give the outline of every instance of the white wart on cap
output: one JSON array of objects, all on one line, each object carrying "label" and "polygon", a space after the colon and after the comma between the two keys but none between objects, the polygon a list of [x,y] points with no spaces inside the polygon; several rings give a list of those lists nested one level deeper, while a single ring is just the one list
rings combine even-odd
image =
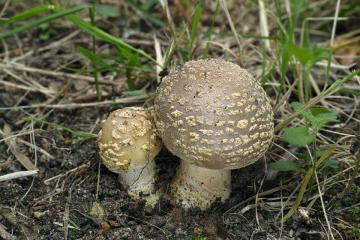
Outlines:
[{"label": "white wart on cap", "polygon": [[203,209],[208,207],[217,198],[224,200],[230,195],[230,169],[236,169],[244,167],[258,160],[263,155],[270,145],[273,135],[273,114],[269,99],[259,83],[245,70],[235,64],[218,59],[209,59],[188,62],[164,78],[157,90],[155,100],[155,122],[164,144],[172,153],[183,160],[172,185],[172,188],[177,200],[182,202],[185,207],[191,207],[198,206]]},{"label": "white wart on cap", "polygon": [[143,108],[137,107],[129,107],[113,111],[103,124],[102,129],[99,133],[98,141],[101,159],[103,164],[111,171],[119,174],[121,183],[127,188],[129,195],[136,199],[143,198],[150,205],[154,205],[158,199],[154,185],[155,184],[156,168],[154,159],[161,149],[161,142],[156,133],[155,126],[149,111]]}]

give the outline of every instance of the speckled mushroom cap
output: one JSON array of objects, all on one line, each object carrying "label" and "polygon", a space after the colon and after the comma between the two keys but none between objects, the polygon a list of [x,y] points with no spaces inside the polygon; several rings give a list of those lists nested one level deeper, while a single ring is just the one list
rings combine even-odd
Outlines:
[{"label": "speckled mushroom cap", "polygon": [[220,59],[208,59],[188,62],[165,77],[157,90],[155,100],[155,123],[165,146],[176,156],[197,166],[215,169],[237,169],[253,163],[263,155],[270,145],[273,135],[273,113],[268,97],[260,85],[248,72],[237,65]]},{"label": "speckled mushroom cap", "polygon": [[127,169],[133,165],[139,164],[143,164],[152,159],[158,154],[161,148],[161,140],[156,136],[155,125],[149,111],[139,107],[127,107],[129,108],[120,109],[112,112],[103,124],[98,139],[100,154],[103,164],[110,170],[117,173]]}]

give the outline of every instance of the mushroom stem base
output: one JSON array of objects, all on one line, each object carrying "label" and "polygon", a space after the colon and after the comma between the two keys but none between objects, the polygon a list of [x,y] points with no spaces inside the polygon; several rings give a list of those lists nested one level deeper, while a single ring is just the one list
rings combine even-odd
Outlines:
[{"label": "mushroom stem base", "polygon": [[231,170],[215,169],[208,169],[189,164],[182,160],[177,170],[176,176],[173,181],[171,186],[171,190],[174,200],[185,208],[198,207],[203,210],[211,206],[211,204],[217,200],[225,201],[229,197],[231,189]]},{"label": "mushroom stem base", "polygon": [[156,165],[154,161],[150,161],[143,164],[139,164],[135,166],[131,166],[128,170],[119,172],[119,179],[122,185],[127,188],[128,194],[133,198],[138,200],[143,199],[146,203],[148,205],[154,206],[158,201],[160,197],[160,193],[155,189]]}]

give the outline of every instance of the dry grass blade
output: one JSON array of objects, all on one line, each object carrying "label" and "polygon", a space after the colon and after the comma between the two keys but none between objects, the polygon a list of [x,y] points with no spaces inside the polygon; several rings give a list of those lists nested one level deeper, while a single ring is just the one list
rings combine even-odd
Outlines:
[{"label": "dry grass blade", "polygon": [[220,2],[223,9],[225,13],[231,29],[236,40],[240,51],[241,53],[241,45],[242,47],[240,40],[240,39],[235,27],[230,14],[228,9],[227,4],[225,0],[221,0]]},{"label": "dry grass blade", "polygon": [[164,66],[164,59],[162,55],[161,46],[159,41],[155,34],[154,37],[154,45],[156,56],[156,61],[161,64],[156,66],[157,79],[157,83],[158,85],[161,81],[160,76],[160,72],[162,71],[162,67],[160,66]]},{"label": "dry grass blade", "polygon": [[15,237],[13,235],[6,231],[6,227],[0,223],[0,238],[6,240],[15,240]]},{"label": "dry grass blade", "polygon": [[293,113],[285,119],[278,124],[276,126],[274,130],[276,132],[280,131],[282,129],[292,122],[293,120],[311,107],[320,102],[323,98],[332,94],[336,91],[337,91],[340,86],[344,83],[350,80],[355,77],[356,79],[360,73],[360,70],[356,70],[342,79],[337,81],[334,83],[327,89],[320,94],[306,102],[299,110],[299,111]]},{"label": "dry grass blade", "polygon": [[11,136],[11,129],[9,125],[7,124],[5,124],[3,130],[0,130],[0,135],[5,138],[8,138],[10,139],[6,140],[5,143],[9,146],[10,150],[23,167],[29,171],[35,170],[38,171],[38,169],[31,161],[26,155],[18,151],[18,147],[16,142],[16,138],[10,138],[9,138]]},{"label": "dry grass blade", "polygon": [[333,26],[331,36],[330,45],[333,46],[336,32],[336,29],[338,18],[341,2],[341,0],[337,0],[336,8],[335,13]]},{"label": "dry grass blade", "polygon": [[[266,15],[266,10],[265,5],[263,0],[258,0],[259,9],[260,21],[260,27],[261,33],[263,37],[268,37],[270,36],[269,33],[268,23]],[[270,53],[271,51],[270,39],[265,39],[264,42],[265,47]]]},{"label": "dry grass blade", "polygon": [[[80,75],[78,74],[73,74],[69,73],[52,71],[25,66],[21,64],[8,63],[4,64],[5,63],[0,63],[0,70],[3,69],[13,69],[15,70],[27,72],[40,74],[59,78],[65,78],[75,80],[83,80],[89,82],[95,83],[95,81],[93,77]],[[117,83],[110,81],[101,79],[99,83],[111,85],[116,85]]]},{"label": "dry grass blade", "polygon": [[0,176],[0,182],[11,180],[24,177],[32,176],[37,174],[38,172],[38,170],[33,170],[31,171],[20,171],[4,175]]},{"label": "dry grass blade", "polygon": [[117,104],[136,103],[141,102],[148,98],[148,95],[144,95],[142,96],[138,96],[122,98],[117,99],[113,100],[109,100],[98,102],[79,103],[59,104],[50,105],[46,104],[36,104],[28,106],[20,106],[14,107],[0,108],[0,111],[12,110],[29,109],[37,108],[60,109],[72,109],[90,107],[100,107],[109,105],[113,104]]}]

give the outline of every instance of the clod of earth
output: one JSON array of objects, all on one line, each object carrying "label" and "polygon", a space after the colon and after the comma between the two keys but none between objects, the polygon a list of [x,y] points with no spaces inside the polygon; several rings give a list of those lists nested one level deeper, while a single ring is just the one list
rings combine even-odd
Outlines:
[{"label": "clod of earth", "polygon": [[157,90],[155,100],[155,122],[160,136],[164,144],[171,152],[182,160],[171,186],[171,191],[176,202],[181,203],[184,208],[197,207],[205,209],[218,199],[224,201],[229,197],[231,189],[231,169],[242,168],[257,161],[267,150],[272,140],[274,127],[273,120],[273,111],[266,93],[255,79],[245,70],[235,64],[218,59],[208,59],[188,62],[164,78]]},{"label": "clod of earth", "polygon": [[102,129],[99,133],[98,141],[101,159],[104,165],[111,171],[119,174],[120,181],[128,190],[128,194],[135,199],[144,199],[148,205],[155,205],[161,195],[155,188],[156,173],[157,171],[154,159],[161,149],[161,142],[156,134],[155,127],[152,117],[149,111],[143,108],[137,107],[129,107],[113,111],[103,124]]}]

